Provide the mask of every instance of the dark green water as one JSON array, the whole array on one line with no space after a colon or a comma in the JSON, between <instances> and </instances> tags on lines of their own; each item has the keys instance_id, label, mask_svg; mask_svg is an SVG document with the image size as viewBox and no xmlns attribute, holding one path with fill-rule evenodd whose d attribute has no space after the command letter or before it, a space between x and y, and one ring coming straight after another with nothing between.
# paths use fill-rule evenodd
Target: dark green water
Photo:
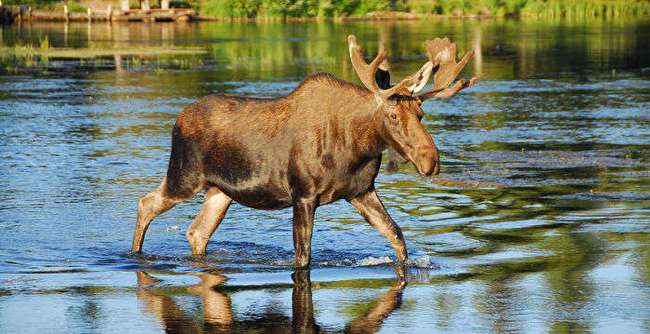
<instances>
[{"instance_id":1,"label":"dark green water","mask_svg":"<svg viewBox=\"0 0 650 334\"><path fill-rule=\"evenodd\" d=\"M650 42L650 20L572 22L451 20L368 23L229 24L225 23L128 25L42 24L1 27L0 53L0 333L103 332L280 332L303 331L350 332L577 332L630 333L650 331ZM425 102L425 122L442 153L442 173L436 179L421 177L408 164L395 174L379 173L378 190L390 212L404 231L411 260L406 287L396 282L390 245L344 201L319 208L316 215L311 276L300 271L292 281L291 211L256 211L234 204L209 245L207 258L192 258L184 233L201 206L199 197L159 217L149 229L142 257L129 255L137 198L156 187L166 171L172 123L182 107L199 97L215 92L267 97L289 93L305 75L324 70L346 80L357 81L348 59L345 35L355 33L368 51L374 53L380 40L386 42L395 79L414 71L424 62L423 40L448 35L464 51L474 48L479 53L464 75L479 75L483 81L448 101ZM37 56L26 46L47 46L51 50L74 47L76 54ZM169 55L171 48L189 48L197 54ZM100 50L109 55L89 58Z\"/></svg>"}]
</instances>

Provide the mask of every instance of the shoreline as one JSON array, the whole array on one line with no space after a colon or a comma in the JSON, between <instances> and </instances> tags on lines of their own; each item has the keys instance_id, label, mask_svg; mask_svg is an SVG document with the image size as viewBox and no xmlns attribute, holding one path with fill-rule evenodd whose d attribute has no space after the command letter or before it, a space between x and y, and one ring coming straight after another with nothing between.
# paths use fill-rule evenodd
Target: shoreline
<instances>
[{"instance_id":1,"label":"shoreline","mask_svg":"<svg viewBox=\"0 0 650 334\"><path fill-rule=\"evenodd\" d=\"M331 17L223 17L205 16L193 10L184 8L139 10L135 9L128 11L113 10L109 7L105 10L89 10L85 12L71 12L65 11L55 12L50 9L38 8L24 5L22 6L0 6L0 24L8 24L24 22L55 22L59 21L86 22L100 21L137 22L189 22L226 22L249 23L280 22L343 22L366 21L401 21L433 19L438 20L520 18L522 17L517 15L502 16L488 15L460 15L428 14L390 11L382 12L373 12L363 15Z\"/></svg>"},{"instance_id":2,"label":"shoreline","mask_svg":"<svg viewBox=\"0 0 650 334\"><path fill-rule=\"evenodd\" d=\"M109 7L105 10L93 10L89 9L85 12L71 12L65 11L55 12L50 9L40 8L32 8L26 5L20 6L0 6L0 24L13 24L25 22L138 22L146 23L163 22L217 22L240 23L273 23L328 22L338 23L353 22L366 22L381 21L392 22L396 21L443 20L483 20L512 19L516 20L523 19L538 20L542 19L561 20L611 20L633 18L640 18L644 16L624 16L620 17L598 16L572 16L542 17L523 15L505 15L475 14L465 15L443 14L431 14L391 11L372 12L363 15L332 17L222 17L206 16L192 9L182 8L163 9L155 8L147 10L134 9L127 11L113 10Z\"/></svg>"}]
</instances>

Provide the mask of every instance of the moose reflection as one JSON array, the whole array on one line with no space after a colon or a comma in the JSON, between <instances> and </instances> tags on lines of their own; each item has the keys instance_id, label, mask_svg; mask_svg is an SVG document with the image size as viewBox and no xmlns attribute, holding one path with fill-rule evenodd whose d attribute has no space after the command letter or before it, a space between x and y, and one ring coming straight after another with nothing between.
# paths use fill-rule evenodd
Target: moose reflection
<instances>
[{"instance_id":1,"label":"moose reflection","mask_svg":"<svg viewBox=\"0 0 650 334\"><path fill-rule=\"evenodd\" d=\"M216 273L199 273L200 283L184 288L185 292L200 296L203 313L201 322L196 315L182 308L174 297L170 295L170 291L178 292L177 288L171 289L158 286L163 282L144 271L137 271L137 297L142 302L145 312L156 318L167 333L207 333L240 332L307 333L319 333L324 331L315 320L310 270L297 270L292 275L293 284L292 297L292 318L288 317L276 309L252 316L246 315L247 319L237 319L229 294L218 289L227 280L223 275ZM397 280L388 290L370 303L371 308L350 322L346 327L347 333L373 333L379 330L387 317L402 305L402 294L406 284L403 280Z\"/></svg>"}]
</instances>

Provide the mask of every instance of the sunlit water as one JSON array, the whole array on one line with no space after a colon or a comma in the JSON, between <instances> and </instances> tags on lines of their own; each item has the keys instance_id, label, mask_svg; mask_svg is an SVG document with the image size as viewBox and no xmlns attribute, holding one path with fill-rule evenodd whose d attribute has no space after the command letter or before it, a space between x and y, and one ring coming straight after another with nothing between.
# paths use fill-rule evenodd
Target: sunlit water
<instances>
[{"instance_id":1,"label":"sunlit water","mask_svg":"<svg viewBox=\"0 0 650 334\"><path fill-rule=\"evenodd\" d=\"M48 332L269 331L313 330L359 332L549 332L650 332L650 47L650 21L607 22L419 21L390 23L200 24L69 25L45 24L1 27L0 73L0 333ZM306 74L325 70L347 80L357 81L347 57L346 34L356 33L368 52L375 52L380 39L386 42L395 79L407 74L425 62L421 41L436 36L450 36L463 51L474 48L480 52L464 75L480 75L482 82L446 102L425 102L425 122L442 153L442 173L435 179L418 176L408 164L394 174L380 173L377 187L389 211L405 232L410 258L407 287L400 286L390 265L395 256L388 243L344 201L317 209L310 283L302 272L292 281L291 211L258 211L234 204L209 244L207 258L192 258L184 233L199 209L200 196L159 217L149 228L142 257L129 255L137 198L156 187L166 171L172 123L181 108L198 97L215 92L267 97L289 93ZM51 48L72 47L80 50L123 49L127 55L87 59L15 57L9 50L24 45L42 45L46 37ZM158 48L199 47L203 54L130 56L154 45Z\"/></svg>"}]
</instances>

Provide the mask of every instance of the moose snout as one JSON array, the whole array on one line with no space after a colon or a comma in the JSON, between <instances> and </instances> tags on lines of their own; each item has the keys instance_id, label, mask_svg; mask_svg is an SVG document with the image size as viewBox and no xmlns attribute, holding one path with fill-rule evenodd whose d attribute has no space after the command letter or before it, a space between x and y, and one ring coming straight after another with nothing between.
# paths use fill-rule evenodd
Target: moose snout
<instances>
[{"instance_id":1,"label":"moose snout","mask_svg":"<svg viewBox=\"0 0 650 334\"><path fill-rule=\"evenodd\" d=\"M420 149L414 162L419 173L425 176L438 175L440 171L439 164L439 156L437 150L434 148L423 148L425 149Z\"/></svg>"}]
</instances>

